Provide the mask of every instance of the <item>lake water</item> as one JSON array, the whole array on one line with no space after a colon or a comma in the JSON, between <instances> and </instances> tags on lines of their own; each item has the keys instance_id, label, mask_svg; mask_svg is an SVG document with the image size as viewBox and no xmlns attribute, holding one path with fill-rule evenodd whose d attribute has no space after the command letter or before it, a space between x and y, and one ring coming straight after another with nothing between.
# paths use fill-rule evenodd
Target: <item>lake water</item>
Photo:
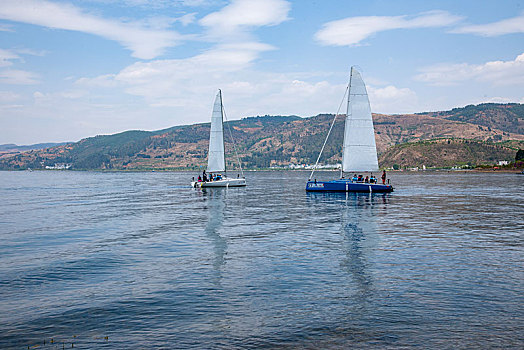
<instances>
[{"instance_id":1,"label":"lake water","mask_svg":"<svg viewBox=\"0 0 524 350\"><path fill-rule=\"evenodd\" d=\"M248 188L200 190L188 187L192 173L120 173L36 171L32 172L0 172L0 348L78 349L299 348L524 348L524 176L515 174L423 173L389 174L397 191L384 195L307 194L304 190L307 172L247 172ZM335 173L316 173L317 179L335 178Z\"/></svg>"}]
</instances>

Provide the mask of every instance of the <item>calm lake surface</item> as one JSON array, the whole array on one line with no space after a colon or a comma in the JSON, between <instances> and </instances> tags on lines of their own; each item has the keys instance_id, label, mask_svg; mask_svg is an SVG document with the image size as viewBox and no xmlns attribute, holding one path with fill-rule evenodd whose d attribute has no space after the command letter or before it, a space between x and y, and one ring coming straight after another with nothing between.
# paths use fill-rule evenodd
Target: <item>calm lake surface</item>
<instances>
[{"instance_id":1,"label":"calm lake surface","mask_svg":"<svg viewBox=\"0 0 524 350\"><path fill-rule=\"evenodd\" d=\"M524 176L515 174L415 173L390 175L396 191L388 195L307 194L304 190L307 172L246 172L248 188L199 190L188 187L193 173L110 173L55 171L28 172L0 172L0 349L58 349L75 347L79 349L298 348L524 348ZM317 179L335 179L336 172L315 173Z\"/></svg>"}]
</instances>

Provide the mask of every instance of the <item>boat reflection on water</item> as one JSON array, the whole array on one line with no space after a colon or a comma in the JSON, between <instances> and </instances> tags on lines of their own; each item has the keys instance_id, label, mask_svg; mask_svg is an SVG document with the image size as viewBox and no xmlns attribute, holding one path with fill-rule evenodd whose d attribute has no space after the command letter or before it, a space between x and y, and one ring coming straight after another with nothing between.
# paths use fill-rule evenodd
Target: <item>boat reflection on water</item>
<instances>
[{"instance_id":1,"label":"boat reflection on water","mask_svg":"<svg viewBox=\"0 0 524 350\"><path fill-rule=\"evenodd\" d=\"M351 296L351 301L347 304L349 317L354 320L364 318L374 311L370 309L372 303L371 299L381 287L374 285L375 257L379 244L378 221L386 209L392 195L388 193L379 194L353 193L348 192L344 193L323 193L307 192L307 198L311 205L320 210L329 210L340 223L340 248L344 251L340 263L341 270L348 275L348 291Z\"/></svg>"},{"instance_id":2,"label":"boat reflection on water","mask_svg":"<svg viewBox=\"0 0 524 350\"><path fill-rule=\"evenodd\" d=\"M377 228L374 214L372 211L375 197L369 196L355 196L354 201L348 200L345 202L346 206L341 213L341 234L343 238L343 247L346 256L341 265L351 277L355 291L354 296L359 307L365 307L367 304L367 300L373 291L373 278L370 270L373 266L370 266L374 249L376 245L376 234ZM382 195L380 199L385 199Z\"/></svg>"},{"instance_id":3,"label":"boat reflection on water","mask_svg":"<svg viewBox=\"0 0 524 350\"><path fill-rule=\"evenodd\" d=\"M225 203L227 194L227 189L223 188L218 188L208 189L202 188L201 192L203 197L207 202L207 223L205 227L205 234L213 245L213 259L212 264L214 272L215 283L219 285L222 278L222 274L225 263L225 254L226 256L228 246L225 238L221 236L220 231L222 227L224 219L224 214L226 207Z\"/></svg>"},{"instance_id":4,"label":"boat reflection on water","mask_svg":"<svg viewBox=\"0 0 524 350\"><path fill-rule=\"evenodd\" d=\"M319 203L341 203L345 206L362 207L375 206L381 204L388 204L392 195L391 193L378 193L380 192L372 193L350 192L306 192L307 199L312 203L313 201Z\"/></svg>"}]
</instances>

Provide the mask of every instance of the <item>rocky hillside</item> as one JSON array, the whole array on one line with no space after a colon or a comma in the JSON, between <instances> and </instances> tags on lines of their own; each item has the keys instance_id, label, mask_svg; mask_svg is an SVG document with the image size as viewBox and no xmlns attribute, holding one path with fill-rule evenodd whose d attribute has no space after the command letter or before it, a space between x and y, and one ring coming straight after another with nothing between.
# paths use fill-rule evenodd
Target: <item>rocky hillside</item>
<instances>
[{"instance_id":1,"label":"rocky hillside","mask_svg":"<svg viewBox=\"0 0 524 350\"><path fill-rule=\"evenodd\" d=\"M506 104L484 103L486 104L471 105L461 108L455 108L449 111L438 112L434 113L424 113L421 115L428 115L450 120L464 122L474 124L485 127L489 130L496 129L512 133L520 134L524 134L524 105L513 103Z\"/></svg>"},{"instance_id":2,"label":"rocky hillside","mask_svg":"<svg viewBox=\"0 0 524 350\"><path fill-rule=\"evenodd\" d=\"M486 104L441 112L406 115L374 115L377 146L381 166L431 166L440 167L464 164L492 164L499 160L513 160L518 149L524 147L524 131L520 126L524 116L524 106L520 104ZM129 170L152 169L194 169L206 164L208 141L210 127L208 123L169 128L153 132L143 131L129 131L117 134L87 138L78 142L45 149L0 155L0 169L10 169L41 168L58 164L68 164L74 169L108 169ZM274 116L252 117L226 123L225 136L228 168L236 168L234 146L229 135L230 131L236 143L236 148L244 166L248 168L263 168L293 164L314 164L334 116L326 114L307 118L292 116ZM320 162L332 164L340 162L343 133L343 116L339 116Z\"/></svg>"},{"instance_id":3,"label":"rocky hillside","mask_svg":"<svg viewBox=\"0 0 524 350\"><path fill-rule=\"evenodd\" d=\"M417 167L442 167L465 166L472 167L484 164L495 164L499 161L504 160L514 160L516 155L515 149L508 143L490 143L464 139L437 139L439 140L422 141L406 143L395 146L389 149L380 156L379 161L382 167L398 168L402 166Z\"/></svg>"}]
</instances>

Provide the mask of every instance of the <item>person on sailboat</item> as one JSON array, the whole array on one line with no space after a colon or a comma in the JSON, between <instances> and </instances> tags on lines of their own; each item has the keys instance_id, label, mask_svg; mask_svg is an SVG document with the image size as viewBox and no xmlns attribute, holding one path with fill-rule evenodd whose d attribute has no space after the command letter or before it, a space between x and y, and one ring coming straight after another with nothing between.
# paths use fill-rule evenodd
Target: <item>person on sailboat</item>
<instances>
[{"instance_id":1,"label":"person on sailboat","mask_svg":"<svg viewBox=\"0 0 524 350\"><path fill-rule=\"evenodd\" d=\"M382 175L381 178L384 185L385 185L386 181L386 171L384 170Z\"/></svg>"},{"instance_id":2,"label":"person on sailboat","mask_svg":"<svg viewBox=\"0 0 524 350\"><path fill-rule=\"evenodd\" d=\"M353 182L357 182L358 180L358 178L356 174L355 173L352 179Z\"/></svg>"}]
</instances>

